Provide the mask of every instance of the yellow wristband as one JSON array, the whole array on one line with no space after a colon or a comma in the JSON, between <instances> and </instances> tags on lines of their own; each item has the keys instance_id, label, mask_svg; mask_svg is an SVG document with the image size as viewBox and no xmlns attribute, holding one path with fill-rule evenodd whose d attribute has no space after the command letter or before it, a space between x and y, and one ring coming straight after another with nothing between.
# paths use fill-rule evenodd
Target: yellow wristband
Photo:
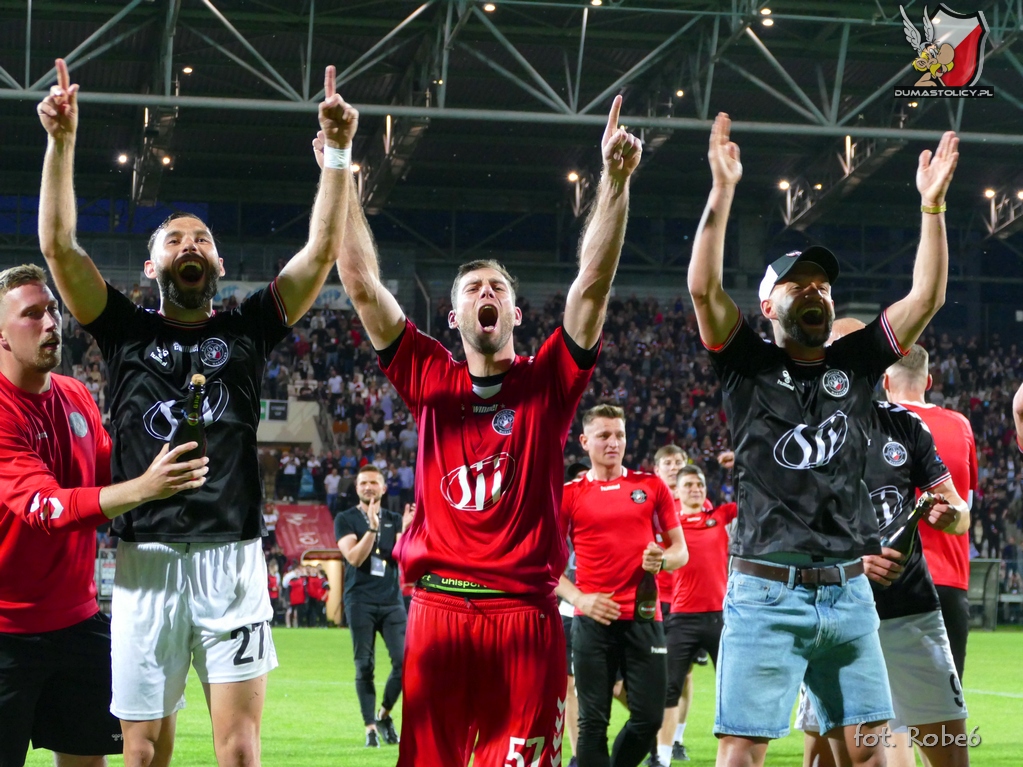
<instances>
[{"instance_id":1,"label":"yellow wristband","mask_svg":"<svg viewBox=\"0 0 1023 767\"><path fill-rule=\"evenodd\" d=\"M937 206L931 206L921 205L921 212L929 214L938 214L946 212L946 205L947 204L943 203Z\"/></svg>"}]
</instances>

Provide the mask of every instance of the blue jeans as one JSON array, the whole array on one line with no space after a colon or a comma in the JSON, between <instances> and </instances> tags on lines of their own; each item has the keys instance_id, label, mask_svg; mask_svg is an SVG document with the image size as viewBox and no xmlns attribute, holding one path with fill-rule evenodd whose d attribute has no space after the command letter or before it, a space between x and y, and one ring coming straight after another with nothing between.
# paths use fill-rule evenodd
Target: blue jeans
<instances>
[{"instance_id":1,"label":"blue jeans","mask_svg":"<svg viewBox=\"0 0 1023 767\"><path fill-rule=\"evenodd\" d=\"M724 606L724 623L717 666L717 698L714 734L773 739L788 736L791 713L798 696L800 683L804 681L824 734L836 727L889 720L894 716L886 667L878 636L879 623L869 582L863 574L843 585L797 586L732 571L729 576Z\"/></svg>"}]
</instances>

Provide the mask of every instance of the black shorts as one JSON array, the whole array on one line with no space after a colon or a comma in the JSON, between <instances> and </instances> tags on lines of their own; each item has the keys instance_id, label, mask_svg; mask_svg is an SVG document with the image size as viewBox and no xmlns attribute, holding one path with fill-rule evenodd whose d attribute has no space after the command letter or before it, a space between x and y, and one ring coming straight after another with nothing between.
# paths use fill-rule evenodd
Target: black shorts
<instances>
[{"instance_id":1,"label":"black shorts","mask_svg":"<svg viewBox=\"0 0 1023 767\"><path fill-rule=\"evenodd\" d=\"M716 667L718 648L723 627L723 611L696 613L671 613L665 623L665 629L668 658L668 679L666 708L672 708L678 705L686 677L700 651L705 650L711 658Z\"/></svg>"},{"instance_id":2,"label":"black shorts","mask_svg":"<svg viewBox=\"0 0 1023 767\"><path fill-rule=\"evenodd\" d=\"M35 634L0 633L0 767L22 767L31 741L33 748L44 748L60 753L88 756L122 753L122 737L119 720L109 713L111 697L110 622L101 612L92 617L65 629Z\"/></svg>"},{"instance_id":3,"label":"black shorts","mask_svg":"<svg viewBox=\"0 0 1023 767\"><path fill-rule=\"evenodd\" d=\"M948 586L936 586L942 615L949 641L955 667L962 683L964 671L969 630L969 608L968 591Z\"/></svg>"},{"instance_id":4,"label":"black shorts","mask_svg":"<svg viewBox=\"0 0 1023 767\"><path fill-rule=\"evenodd\" d=\"M574 676L572 641L572 634L573 616L569 616L561 615L566 640L567 654L567 667L569 676Z\"/></svg>"}]
</instances>

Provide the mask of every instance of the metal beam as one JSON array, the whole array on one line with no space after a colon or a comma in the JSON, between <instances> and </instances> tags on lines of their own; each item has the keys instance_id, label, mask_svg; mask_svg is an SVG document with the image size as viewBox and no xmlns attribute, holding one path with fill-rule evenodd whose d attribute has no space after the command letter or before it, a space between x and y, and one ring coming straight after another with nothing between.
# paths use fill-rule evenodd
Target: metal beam
<instances>
[{"instance_id":1,"label":"metal beam","mask_svg":"<svg viewBox=\"0 0 1023 767\"><path fill-rule=\"evenodd\" d=\"M28 87L30 80L31 44L32 10L32 0L28 0L27 5L25 44L25 87Z\"/></svg>"},{"instance_id":2,"label":"metal beam","mask_svg":"<svg viewBox=\"0 0 1023 767\"><path fill-rule=\"evenodd\" d=\"M573 110L578 110L579 92L581 77L586 33L588 22L589 6L583 8L577 64L577 68L574 89L572 96L572 106Z\"/></svg>"},{"instance_id":3,"label":"metal beam","mask_svg":"<svg viewBox=\"0 0 1023 767\"><path fill-rule=\"evenodd\" d=\"M850 24L844 24L840 44L835 79L832 96L828 122L833 125L837 122L839 106L843 82L845 65L847 53L850 33Z\"/></svg>"},{"instance_id":4,"label":"metal beam","mask_svg":"<svg viewBox=\"0 0 1023 767\"><path fill-rule=\"evenodd\" d=\"M72 63L67 66L70 73L119 44L124 40L135 35L148 27L156 21L155 15L124 32L114 38L77 59ZM38 95L38 91L34 92Z\"/></svg>"},{"instance_id":5,"label":"metal beam","mask_svg":"<svg viewBox=\"0 0 1023 767\"><path fill-rule=\"evenodd\" d=\"M776 89L767 83L746 70L742 67L726 58L722 57L720 61L738 74L793 110L805 117L809 122L817 122L816 116L796 103Z\"/></svg>"},{"instance_id":6,"label":"metal beam","mask_svg":"<svg viewBox=\"0 0 1023 767\"><path fill-rule=\"evenodd\" d=\"M63 58L69 65L94 42L138 6L144 0L132 0L129 4L111 18L78 46ZM56 77L56 68L55 66L30 86L28 90L38 90Z\"/></svg>"},{"instance_id":7,"label":"metal beam","mask_svg":"<svg viewBox=\"0 0 1023 767\"><path fill-rule=\"evenodd\" d=\"M160 63L163 68L163 89L164 95L170 95L173 71L173 51L174 39L181 2L181 0L168 0L165 24L161 40Z\"/></svg>"},{"instance_id":8,"label":"metal beam","mask_svg":"<svg viewBox=\"0 0 1023 767\"><path fill-rule=\"evenodd\" d=\"M483 23L491 33L498 41L523 68L550 99L557 104L559 110L568 113L572 111L560 96L528 61L478 7L473 6L472 11Z\"/></svg>"},{"instance_id":9,"label":"metal beam","mask_svg":"<svg viewBox=\"0 0 1023 767\"><path fill-rule=\"evenodd\" d=\"M745 34L752 40L755 46L782 78L801 102L812 112L814 117L822 124L826 124L827 120L824 115L769 50L748 25L745 30Z\"/></svg>"},{"instance_id":10,"label":"metal beam","mask_svg":"<svg viewBox=\"0 0 1023 767\"><path fill-rule=\"evenodd\" d=\"M596 106L603 104L608 97L617 93L621 87L651 67L667 55L666 53L672 44L695 24L702 17L696 16L684 25L656 48L648 54L586 105L579 112L583 114L587 113Z\"/></svg>"},{"instance_id":11,"label":"metal beam","mask_svg":"<svg viewBox=\"0 0 1023 767\"><path fill-rule=\"evenodd\" d=\"M303 98L308 101L309 97L313 46L313 35L315 15L315 0L310 0L309 19L307 37L307 44L303 77Z\"/></svg>"},{"instance_id":12,"label":"metal beam","mask_svg":"<svg viewBox=\"0 0 1023 767\"><path fill-rule=\"evenodd\" d=\"M720 17L715 17L712 32L710 48L710 56L707 68L706 80L702 95L702 103L700 107L699 113L702 119L707 119L709 112L709 104L712 90L715 67L718 56L718 46L720 22Z\"/></svg>"},{"instance_id":13,"label":"metal beam","mask_svg":"<svg viewBox=\"0 0 1023 767\"><path fill-rule=\"evenodd\" d=\"M555 111L571 114L567 106L555 102L520 78L514 73L508 70L482 53L459 41L457 45L463 50L475 57L501 75Z\"/></svg>"},{"instance_id":14,"label":"metal beam","mask_svg":"<svg viewBox=\"0 0 1023 767\"><path fill-rule=\"evenodd\" d=\"M390 104L355 104L362 116L395 116L444 120L502 122L556 125L606 126L606 116L600 115L570 114L505 110L421 107ZM101 93L84 91L79 93L79 102L90 104L145 106L174 106L220 110L258 111L316 115L316 103L279 100L184 96L166 96L120 93ZM846 126L829 126L774 122L734 121L731 128L738 133L771 134L795 136L843 137L848 134L857 137L933 142L940 139L944 132L937 130L903 129L860 125ZM631 126L709 132L712 122L693 118L622 115L621 122ZM1018 146L1023 144L1023 134L968 132L959 135L960 142ZM39 94L22 90L0 89L0 100L36 102Z\"/></svg>"},{"instance_id":15,"label":"metal beam","mask_svg":"<svg viewBox=\"0 0 1023 767\"><path fill-rule=\"evenodd\" d=\"M297 101L302 101L301 97L287 81L230 22L213 4L211 0L200 0L213 14L236 38L271 75L284 88L291 98Z\"/></svg>"},{"instance_id":16,"label":"metal beam","mask_svg":"<svg viewBox=\"0 0 1023 767\"><path fill-rule=\"evenodd\" d=\"M912 70L912 64L908 64L903 67L885 83L878 88L873 93L847 112L837 123L838 127L846 124L850 120L857 116L860 112L879 98L885 95L891 96L892 89L908 72Z\"/></svg>"},{"instance_id":17,"label":"metal beam","mask_svg":"<svg viewBox=\"0 0 1023 767\"><path fill-rule=\"evenodd\" d=\"M218 51L265 83L279 92L291 101L296 102L291 93L280 85L274 80L264 74L240 57L238 56L222 45L198 30L186 24L181 25L213 48ZM296 103L305 103L298 99Z\"/></svg>"},{"instance_id":18,"label":"metal beam","mask_svg":"<svg viewBox=\"0 0 1023 767\"><path fill-rule=\"evenodd\" d=\"M17 82L15 78L8 73L1 65L0 67L0 79L2 79L6 82L13 88L17 90L23 90L21 84ZM38 98L38 92L34 95Z\"/></svg>"}]
</instances>

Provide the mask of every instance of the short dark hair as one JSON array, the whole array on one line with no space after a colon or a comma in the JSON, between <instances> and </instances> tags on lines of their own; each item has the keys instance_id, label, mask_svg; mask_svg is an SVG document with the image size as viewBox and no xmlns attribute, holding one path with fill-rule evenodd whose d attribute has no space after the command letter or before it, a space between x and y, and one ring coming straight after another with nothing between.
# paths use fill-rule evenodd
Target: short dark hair
<instances>
[{"instance_id":1,"label":"short dark hair","mask_svg":"<svg viewBox=\"0 0 1023 767\"><path fill-rule=\"evenodd\" d=\"M695 465L691 464L687 464L681 468L676 478L676 484L681 483L683 476L687 476L694 475L699 477L702 482L706 485L706 479L703 471Z\"/></svg>"},{"instance_id":2,"label":"short dark hair","mask_svg":"<svg viewBox=\"0 0 1023 767\"><path fill-rule=\"evenodd\" d=\"M584 429L597 418L605 418L625 420L624 410L620 407L609 404L599 404L585 411L582 418L582 425Z\"/></svg>"},{"instance_id":3,"label":"short dark hair","mask_svg":"<svg viewBox=\"0 0 1023 767\"><path fill-rule=\"evenodd\" d=\"M482 269L491 269L500 273L508 282L512 292L513 302L518 290L518 280L507 270L505 266L495 259L478 259L462 264L458 269L452 285L450 297L452 308L457 304L457 297L461 279L468 273Z\"/></svg>"},{"instance_id":4,"label":"short dark hair","mask_svg":"<svg viewBox=\"0 0 1023 767\"><path fill-rule=\"evenodd\" d=\"M193 218L202 222L212 236L212 231L203 219L198 215L193 213L182 211L176 211L167 217L152 233L147 246L149 253L152 254L153 248L161 232L165 230L172 221L183 218Z\"/></svg>"},{"instance_id":5,"label":"short dark hair","mask_svg":"<svg viewBox=\"0 0 1023 767\"><path fill-rule=\"evenodd\" d=\"M369 473L373 472L378 473L382 478L384 475L383 471L373 463L368 463L360 467L356 474L356 479L360 476L365 473Z\"/></svg>"},{"instance_id":6,"label":"short dark hair","mask_svg":"<svg viewBox=\"0 0 1023 767\"><path fill-rule=\"evenodd\" d=\"M689 457L685 450L674 444L669 444L663 446L657 450L654 456L654 462L655 466L663 459L672 456L681 455L683 458L685 463L689 463Z\"/></svg>"}]
</instances>

